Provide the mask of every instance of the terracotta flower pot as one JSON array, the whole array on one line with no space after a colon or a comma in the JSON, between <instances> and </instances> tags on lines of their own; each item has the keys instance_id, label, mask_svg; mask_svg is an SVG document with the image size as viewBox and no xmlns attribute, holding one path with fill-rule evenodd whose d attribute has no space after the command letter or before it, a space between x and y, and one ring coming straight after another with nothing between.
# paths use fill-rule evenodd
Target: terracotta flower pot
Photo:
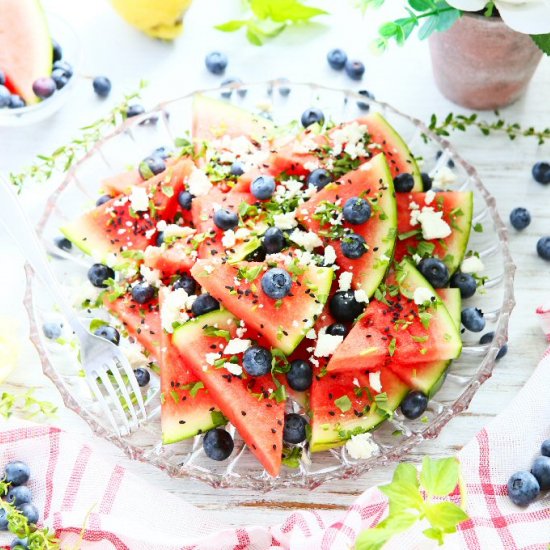
<instances>
[{"instance_id":1,"label":"terracotta flower pot","mask_svg":"<svg viewBox=\"0 0 550 550\"><path fill-rule=\"evenodd\" d=\"M483 110L503 107L517 100L524 92L542 56L541 52L528 35L518 33L506 26L500 18L471 14L467 14L462 17L447 31L434 33L429 40L434 76L438 87L445 97L462 106L472 109Z\"/></svg>"}]
</instances>

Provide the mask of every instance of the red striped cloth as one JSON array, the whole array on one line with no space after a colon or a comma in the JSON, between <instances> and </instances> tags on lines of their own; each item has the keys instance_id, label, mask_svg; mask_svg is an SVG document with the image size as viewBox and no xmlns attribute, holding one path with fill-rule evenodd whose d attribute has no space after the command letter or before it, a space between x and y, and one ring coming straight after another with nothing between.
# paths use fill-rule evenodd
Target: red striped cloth
<instances>
[{"instance_id":1,"label":"red striped cloth","mask_svg":"<svg viewBox=\"0 0 550 550\"><path fill-rule=\"evenodd\" d=\"M346 550L352 547L359 532L378 523L387 514L387 500L377 488L368 489L343 515L302 511L291 514L282 525L273 526L247 526L223 529L218 518L146 483L120 466L106 462L98 452L72 435L53 427L17 424L12 420L1 427L0 434L0 464L17 459L26 461L34 473L29 484L45 525L53 528L62 541L62 548L75 548L83 536L82 549L180 550L263 550L282 548L290 550ZM548 550L550 541L550 494L544 495L527 508L516 507L507 496L506 481L515 470L529 469L544 439L550 438L550 347L532 376L507 409L478 434L459 454L468 495L467 508L470 520L460 525L459 532L446 538L445 548ZM431 548L433 544L420 533L425 526L393 539L385 548L402 550ZM544 308L541 319L549 326L550 312ZM0 544L9 544L11 537L2 533ZM458 502L459 494L450 496Z\"/></svg>"}]
</instances>

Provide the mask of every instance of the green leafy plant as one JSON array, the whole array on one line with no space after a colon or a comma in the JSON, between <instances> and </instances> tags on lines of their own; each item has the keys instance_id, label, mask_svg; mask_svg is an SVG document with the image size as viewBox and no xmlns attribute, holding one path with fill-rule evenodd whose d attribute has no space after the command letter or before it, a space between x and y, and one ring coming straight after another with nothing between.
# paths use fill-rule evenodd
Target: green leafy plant
<instances>
[{"instance_id":1,"label":"green leafy plant","mask_svg":"<svg viewBox=\"0 0 550 550\"><path fill-rule=\"evenodd\" d=\"M266 40L278 36L288 25L309 23L313 17L328 14L325 10L306 4L297 0L244 0L249 17L242 19L231 20L214 27L219 30L225 32L234 32L245 28L247 40L254 45L259 46L263 45Z\"/></svg>"},{"instance_id":2,"label":"green leafy plant","mask_svg":"<svg viewBox=\"0 0 550 550\"><path fill-rule=\"evenodd\" d=\"M39 416L43 416L49 418L55 415L57 411L57 406L48 401L43 401L35 398L33 394L34 390L30 388L27 392L19 394L14 394L7 392L2 392L0 399L0 415L5 418L9 418L14 414L30 419Z\"/></svg>"},{"instance_id":3,"label":"green leafy plant","mask_svg":"<svg viewBox=\"0 0 550 550\"><path fill-rule=\"evenodd\" d=\"M435 540L442 545L446 534L456 533L457 526L469 518L464 509L465 496L460 478L460 464L457 458L432 459L424 456L420 474L412 464L400 463L395 470L392 482L379 488L389 499L389 512L388 517L374 527L362 532L356 540L355 550L377 550L383 547L393 536L408 530L419 521L426 520L429 525L422 533L427 537ZM461 495L461 506L447 500L434 501L434 497L445 497L454 491L459 484Z\"/></svg>"},{"instance_id":4,"label":"green leafy plant","mask_svg":"<svg viewBox=\"0 0 550 550\"><path fill-rule=\"evenodd\" d=\"M138 90L124 96L123 101L117 105L106 115L93 123L81 128L81 134L66 144L59 147L49 155L42 154L37 156L37 162L25 168L22 172L9 174L10 181L20 191L26 182L32 180L39 182L46 182L57 171L66 171L101 139L109 129L113 129L125 119L129 104L132 100L140 98L142 89L147 85L146 81L141 81Z\"/></svg>"}]
</instances>

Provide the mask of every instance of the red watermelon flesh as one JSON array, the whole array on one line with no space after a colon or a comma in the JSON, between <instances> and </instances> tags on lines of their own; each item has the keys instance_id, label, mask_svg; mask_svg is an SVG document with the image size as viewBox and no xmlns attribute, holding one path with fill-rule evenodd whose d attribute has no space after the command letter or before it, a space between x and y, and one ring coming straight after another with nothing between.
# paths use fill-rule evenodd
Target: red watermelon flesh
<instances>
[{"instance_id":1,"label":"red watermelon flesh","mask_svg":"<svg viewBox=\"0 0 550 550\"><path fill-rule=\"evenodd\" d=\"M439 192L434 194L430 193L398 193L396 198L398 211L398 233L399 237L396 244L395 259L398 261L417 252L420 243L424 243L420 246L420 253L426 245L430 247L425 256L436 256L445 262L451 273L458 268L465 254L469 238L473 212L473 192ZM418 205L420 209L427 206L433 208L435 212L443 212L442 218L453 230L447 238L427 241L422 239L420 224L411 225L411 205ZM409 232L417 230L417 234L405 237ZM429 196L429 204L425 203Z\"/></svg>"},{"instance_id":2,"label":"red watermelon flesh","mask_svg":"<svg viewBox=\"0 0 550 550\"><path fill-rule=\"evenodd\" d=\"M228 344L225 337L205 334L205 327L216 327L221 330L228 331L231 339L236 337L239 322L228 310L218 310L190 320L174 331L173 342L187 365L204 384L215 402L222 412L235 427L252 452L262 464L270 475L275 476L279 473L282 454L282 436L285 404L269 397L276 394L276 386L271 376L245 378L236 376L223 367L217 368L207 363L207 355L215 350L221 350Z\"/></svg>"},{"instance_id":3,"label":"red watermelon flesh","mask_svg":"<svg viewBox=\"0 0 550 550\"><path fill-rule=\"evenodd\" d=\"M377 155L374 159L354 171L347 174L336 182L330 184L314 195L309 201L299 208L297 217L304 226L322 236L335 229L330 223L322 224L315 212L324 209L326 202L333 206L339 202L341 209L349 198L360 197L368 199L372 206L372 214L370 219L363 224L353 225L344 220L338 225L363 237L369 248L359 259L350 259L343 255L341 248L342 238L325 237L325 243L335 249L337 258L336 263L340 268L340 272L347 271L353 274L352 286L356 289L363 289L370 298L382 280L389 266L395 244L397 216L393 184L384 155Z\"/></svg>"},{"instance_id":4,"label":"red watermelon flesh","mask_svg":"<svg viewBox=\"0 0 550 550\"><path fill-rule=\"evenodd\" d=\"M123 194L129 194L133 186L143 185L144 181L137 169L131 169L133 170L126 171L104 179L101 184L101 189L105 194L109 194L113 197Z\"/></svg>"},{"instance_id":5,"label":"red watermelon flesh","mask_svg":"<svg viewBox=\"0 0 550 550\"><path fill-rule=\"evenodd\" d=\"M160 270L162 279L170 278L175 275L189 272L196 259L197 254L191 242L191 238L187 239L179 239L159 247L148 246L144 253L144 265L152 269Z\"/></svg>"}]
</instances>

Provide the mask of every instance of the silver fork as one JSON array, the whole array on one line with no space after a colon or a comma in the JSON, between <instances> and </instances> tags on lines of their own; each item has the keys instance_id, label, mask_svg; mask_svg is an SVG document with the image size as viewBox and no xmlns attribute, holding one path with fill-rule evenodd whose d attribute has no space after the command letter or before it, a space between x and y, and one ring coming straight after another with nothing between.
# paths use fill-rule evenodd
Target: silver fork
<instances>
[{"instance_id":1,"label":"silver fork","mask_svg":"<svg viewBox=\"0 0 550 550\"><path fill-rule=\"evenodd\" d=\"M19 247L21 252L51 293L80 342L80 357L87 381L94 396L119 436L129 432L139 425L139 412L143 421L146 413L141 392L133 371L126 357L119 347L107 340L91 333L83 324L67 301L49 264L48 258L30 221L24 211L10 183L0 179L0 222ZM135 409L133 398L139 407L139 411ZM122 406L121 399L126 403L126 407ZM123 380L123 375L127 378L128 384ZM115 412L120 421L115 420Z\"/></svg>"}]
</instances>

